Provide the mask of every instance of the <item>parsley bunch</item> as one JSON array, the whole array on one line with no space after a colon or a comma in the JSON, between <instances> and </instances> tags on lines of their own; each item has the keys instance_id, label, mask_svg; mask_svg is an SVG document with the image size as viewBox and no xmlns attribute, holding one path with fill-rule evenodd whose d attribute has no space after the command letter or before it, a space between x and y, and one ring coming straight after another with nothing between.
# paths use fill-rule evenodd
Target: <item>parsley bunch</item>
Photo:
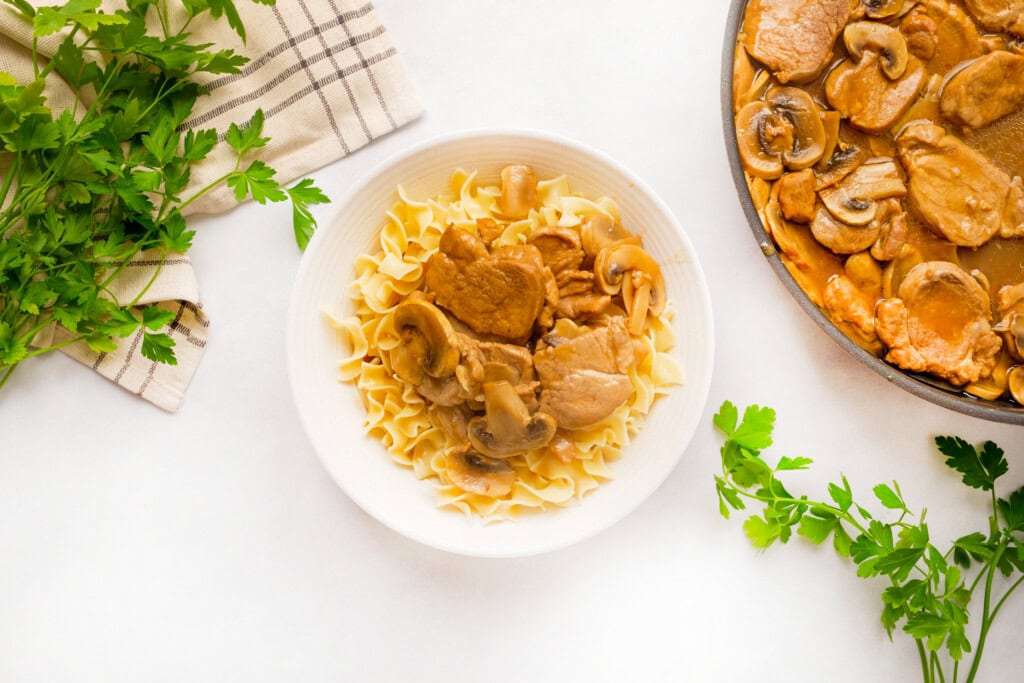
<instances>
[{"instance_id":1,"label":"parsley bunch","mask_svg":"<svg viewBox=\"0 0 1024 683\"><path fill-rule=\"evenodd\" d=\"M108 14L100 10L100 0L68 0L64 5L35 8L24 0L2 0L22 13L33 36L34 81L19 84L10 74L0 73L0 290L0 389L21 361L82 340L96 352L115 350L118 340L143 329L142 355L157 362L175 364L173 339L158 331L174 317L162 308L136 306L156 277L131 301L117 301L109 286L141 250L156 254L162 264L170 253L188 251L193 235L182 212L203 195L226 183L240 202L249 197L260 203L292 200L295 237L303 249L316 227L309 206L329 201L310 179L285 188L275 178L275 170L259 160L246 161L251 152L267 144L260 110L242 127L233 124L222 135L215 129L181 131L204 90L195 80L196 74L235 74L249 59L232 51L190 41L189 24L203 13L225 21L244 41L245 29L232 0L180 0L187 16L182 27L172 30L168 0L127 0L127 9ZM234 150L235 166L208 185L185 195L193 166L210 155L221 139ZM45 77L55 71L80 95L73 110L51 112L43 94ZM58 345L32 349L37 334L57 322L74 335ZM67 33L53 57L43 64L37 49L38 39L63 30ZM155 36L146 27L147 16L160 26ZM253 0L269 6L275 0Z\"/></svg>"},{"instance_id":2,"label":"parsley bunch","mask_svg":"<svg viewBox=\"0 0 1024 683\"><path fill-rule=\"evenodd\" d=\"M776 412L769 408L749 406L740 421L738 409L727 400L714 417L714 423L727 437L721 449L722 475L715 478L721 514L728 519L732 510L744 510L749 502L762 510L747 519L742 527L755 547L765 549L777 542L788 543L794 532L819 545L830 539L838 555L853 560L860 578L882 577L890 583L883 592L881 622L890 635L899 627L916 642L924 683L975 681L989 629L1008 599L1024 580L1024 488L1004 498L997 497L995 483L1009 469L1003 451L993 442L985 442L979 451L961 438L941 436L934 440L947 465L960 474L965 485L988 493L992 506L986 530L962 536L943 552L932 544L924 510L918 516L911 512L897 484L877 484L873 495L894 521L884 521L856 501L847 477L828 486L829 501L822 502L791 494L778 477L785 472L808 469L811 459L782 457L773 468L760 455L771 444ZM972 647L966 631L969 620L968 606L980 588L983 596L976 647ZM1000 573L1009 585L1000 596L995 585ZM963 680L960 666L966 654L973 654Z\"/></svg>"}]
</instances>

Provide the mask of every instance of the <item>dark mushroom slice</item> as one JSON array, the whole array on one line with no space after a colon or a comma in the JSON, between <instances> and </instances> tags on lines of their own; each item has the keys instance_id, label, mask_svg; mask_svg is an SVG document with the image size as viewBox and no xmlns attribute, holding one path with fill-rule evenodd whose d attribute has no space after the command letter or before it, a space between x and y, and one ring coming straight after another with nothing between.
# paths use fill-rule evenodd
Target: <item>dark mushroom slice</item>
<instances>
[{"instance_id":1,"label":"dark mushroom slice","mask_svg":"<svg viewBox=\"0 0 1024 683\"><path fill-rule=\"evenodd\" d=\"M394 310L394 326L401 340L400 344L391 351L390 358L393 370L404 381L418 385L427 377L444 378L453 375L460 359L455 333L450 322L442 311L424 299L410 298L399 304Z\"/></svg>"},{"instance_id":2,"label":"dark mushroom slice","mask_svg":"<svg viewBox=\"0 0 1024 683\"><path fill-rule=\"evenodd\" d=\"M551 440L557 428L554 418L542 411L531 416L515 387L509 381L485 382L483 388L486 413L484 417L476 417L470 421L468 428L470 442L477 451L491 458L508 458L545 445Z\"/></svg>"},{"instance_id":3,"label":"dark mushroom slice","mask_svg":"<svg viewBox=\"0 0 1024 683\"><path fill-rule=\"evenodd\" d=\"M487 457L468 446L450 451L445 458L445 465L447 476L455 486L465 491L492 498L499 498L509 494L516 479L515 471L506 461Z\"/></svg>"},{"instance_id":4,"label":"dark mushroom slice","mask_svg":"<svg viewBox=\"0 0 1024 683\"><path fill-rule=\"evenodd\" d=\"M838 183L864 163L868 155L859 147L851 145L845 149L838 150L818 164L815 175L816 179L816 189L821 190Z\"/></svg>"}]
</instances>

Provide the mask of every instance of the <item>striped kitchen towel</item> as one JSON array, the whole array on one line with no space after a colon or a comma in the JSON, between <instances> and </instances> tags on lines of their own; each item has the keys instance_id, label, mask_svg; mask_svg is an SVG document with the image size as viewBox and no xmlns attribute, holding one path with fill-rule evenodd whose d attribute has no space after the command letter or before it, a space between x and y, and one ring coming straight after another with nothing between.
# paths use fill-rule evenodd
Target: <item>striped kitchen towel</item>
<instances>
[{"instance_id":1,"label":"striped kitchen towel","mask_svg":"<svg viewBox=\"0 0 1024 683\"><path fill-rule=\"evenodd\" d=\"M265 114L264 133L272 139L258 156L277 170L280 181L288 182L356 150L418 117L424 109L372 4L358 0L280 0L275 7L241 1L236 4L248 32L245 45L224 21L194 21L190 27L196 42L211 42L251 58L240 74L205 77L209 95L201 98L185 128L213 128L225 132L231 122L246 122L259 107ZM176 340L177 366L156 364L139 353L140 338L124 339L116 352L96 354L80 343L64 347L62 351L144 399L167 411L176 411L200 361L210 324L200 305L195 273L186 255L172 255L158 272L153 254L141 254L126 267L117 284L121 293L138 292L156 274L156 279L139 305L156 304L176 314L166 333ZM8 7L0 8L0 68L23 81L31 78L30 42L32 29ZM191 187L201 187L234 166L233 153L224 146L193 171ZM227 210L236 204L229 188L209 193L189 207L189 213L212 213ZM69 88L61 83L48 83L51 105L68 100ZM55 327L36 339L40 347L67 339L67 332ZM40 41L40 51L51 54L59 44L59 35ZM122 0L103 0L105 11L125 6Z\"/></svg>"}]
</instances>

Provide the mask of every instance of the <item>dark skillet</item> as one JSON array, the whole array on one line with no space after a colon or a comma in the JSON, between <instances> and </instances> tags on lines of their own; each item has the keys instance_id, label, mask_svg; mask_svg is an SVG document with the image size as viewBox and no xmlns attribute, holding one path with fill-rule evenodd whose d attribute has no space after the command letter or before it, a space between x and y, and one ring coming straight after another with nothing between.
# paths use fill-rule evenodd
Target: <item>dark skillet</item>
<instances>
[{"instance_id":1,"label":"dark skillet","mask_svg":"<svg viewBox=\"0 0 1024 683\"><path fill-rule=\"evenodd\" d=\"M786 269L762 223L748 190L736 142L736 133L733 112L733 66L736 43L747 0L732 0L727 22L722 60L721 85L721 103L726 149L734 182L748 223L766 259L785 287L811 319L838 344L862 363L898 386L914 395L951 410L990 421L1024 425L1024 409L1006 401L988 401L972 397L944 382L927 376L906 372L863 350L834 325L810 300Z\"/></svg>"}]
</instances>

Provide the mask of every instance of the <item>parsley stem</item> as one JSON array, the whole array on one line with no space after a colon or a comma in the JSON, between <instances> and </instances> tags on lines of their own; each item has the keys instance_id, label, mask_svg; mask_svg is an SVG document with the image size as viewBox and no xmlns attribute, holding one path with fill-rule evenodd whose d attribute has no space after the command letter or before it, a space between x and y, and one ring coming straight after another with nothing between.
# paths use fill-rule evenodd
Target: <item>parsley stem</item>
<instances>
[{"instance_id":1,"label":"parsley stem","mask_svg":"<svg viewBox=\"0 0 1024 683\"><path fill-rule=\"evenodd\" d=\"M923 679L923 683L933 683L933 679L929 667L928 659L922 639L915 639L921 665Z\"/></svg>"},{"instance_id":2,"label":"parsley stem","mask_svg":"<svg viewBox=\"0 0 1024 683\"><path fill-rule=\"evenodd\" d=\"M3 387L7 382L17 367L19 363L14 363L6 368L4 372L2 377L0 377L0 391Z\"/></svg>"},{"instance_id":3,"label":"parsley stem","mask_svg":"<svg viewBox=\"0 0 1024 683\"><path fill-rule=\"evenodd\" d=\"M162 254L160 262L154 270L152 275L147 283L127 306L136 306L141 299L149 290L155 282L159 275L166 261L167 255L166 253Z\"/></svg>"},{"instance_id":4,"label":"parsley stem","mask_svg":"<svg viewBox=\"0 0 1024 683\"><path fill-rule=\"evenodd\" d=\"M992 595L992 586L996 571L1007 545L1005 537L1000 543L988 564L987 571L983 573L986 577L981 625L976 651L972 660L972 664L966 679L966 683L972 683L979 668L987 637L992 621L991 603Z\"/></svg>"},{"instance_id":5,"label":"parsley stem","mask_svg":"<svg viewBox=\"0 0 1024 683\"><path fill-rule=\"evenodd\" d=\"M1024 575L1022 575L1006 592L997 603L990 616L990 620L994 620L996 616L1005 602L1010 596L1024 581Z\"/></svg>"},{"instance_id":6,"label":"parsley stem","mask_svg":"<svg viewBox=\"0 0 1024 683\"><path fill-rule=\"evenodd\" d=\"M21 154L19 153L14 155L5 178L2 188L0 188L0 204L2 204L6 199L14 179L17 175L20 169L21 159Z\"/></svg>"},{"instance_id":7,"label":"parsley stem","mask_svg":"<svg viewBox=\"0 0 1024 683\"><path fill-rule=\"evenodd\" d=\"M85 339L85 335L78 335L78 336L70 338L47 347L40 348L26 354L25 359L37 356L75 344Z\"/></svg>"},{"instance_id":8,"label":"parsley stem","mask_svg":"<svg viewBox=\"0 0 1024 683\"><path fill-rule=\"evenodd\" d=\"M945 678L940 661L939 661L937 653L933 651L931 654L931 659L933 671L933 681L937 680L939 683L945 683ZM937 679L935 677L937 674Z\"/></svg>"},{"instance_id":9,"label":"parsley stem","mask_svg":"<svg viewBox=\"0 0 1024 683\"><path fill-rule=\"evenodd\" d=\"M206 186L202 188L190 197L182 202L177 209L182 215L185 209L192 203L227 180L232 176L237 173L240 166L240 159L233 170L216 179Z\"/></svg>"}]
</instances>

